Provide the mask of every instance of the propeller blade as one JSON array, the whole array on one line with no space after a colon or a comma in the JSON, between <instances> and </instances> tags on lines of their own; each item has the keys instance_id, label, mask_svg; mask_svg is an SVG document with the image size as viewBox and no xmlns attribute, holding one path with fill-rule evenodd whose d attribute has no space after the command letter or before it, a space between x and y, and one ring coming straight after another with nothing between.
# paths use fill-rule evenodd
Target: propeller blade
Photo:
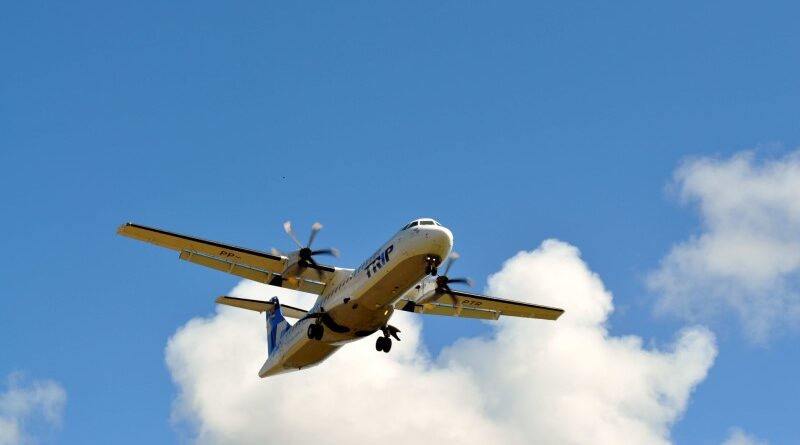
<instances>
[{"instance_id":1,"label":"propeller blade","mask_svg":"<svg viewBox=\"0 0 800 445\"><path fill-rule=\"evenodd\" d=\"M290 221L286 221L283 226L285 231L296 244L299 248L303 248L304 247L297 238L294 233L292 229L291 223Z\"/></svg>"},{"instance_id":2,"label":"propeller blade","mask_svg":"<svg viewBox=\"0 0 800 445\"><path fill-rule=\"evenodd\" d=\"M291 221L286 221L283 225L286 232L300 249L291 253L290 255L298 254L299 259L297 264L301 269L309 267L313 268L316 272L318 278L321 282L323 276L323 272L318 264L313 258L314 255L332 255L336 257L340 255L338 250L333 248L323 249L312 251L310 247L319 232L323 227L322 223L316 222L312 225L308 245L303 246L295 234L292 228ZM279 250L273 248L273 254L278 255L282 255Z\"/></svg>"},{"instance_id":3,"label":"propeller blade","mask_svg":"<svg viewBox=\"0 0 800 445\"><path fill-rule=\"evenodd\" d=\"M277 256L284 256L284 255L281 251L274 247L271 250L271 254Z\"/></svg>"},{"instance_id":4,"label":"propeller blade","mask_svg":"<svg viewBox=\"0 0 800 445\"><path fill-rule=\"evenodd\" d=\"M311 255L331 255L335 257L340 257L340 253L337 249L333 248L328 248L330 249L325 249L315 250L311 252Z\"/></svg>"},{"instance_id":5,"label":"propeller blade","mask_svg":"<svg viewBox=\"0 0 800 445\"><path fill-rule=\"evenodd\" d=\"M470 287L473 287L473 280L469 278L465 277L466 278L460 278L448 279L448 284L451 283L463 283Z\"/></svg>"},{"instance_id":6,"label":"propeller blade","mask_svg":"<svg viewBox=\"0 0 800 445\"><path fill-rule=\"evenodd\" d=\"M451 252L450 257L449 255L448 261L446 265L444 273L441 275L443 275L447 276L452 265L460 256L457 252Z\"/></svg>"},{"instance_id":7,"label":"propeller blade","mask_svg":"<svg viewBox=\"0 0 800 445\"><path fill-rule=\"evenodd\" d=\"M310 266L315 272L319 281L322 281L323 272L322 271L319 267L318 263L312 258L314 257L309 257L308 260L310 264Z\"/></svg>"},{"instance_id":8,"label":"propeller blade","mask_svg":"<svg viewBox=\"0 0 800 445\"><path fill-rule=\"evenodd\" d=\"M317 222L315 222L312 226L312 228L307 246L308 247L310 247L314 240L317 234L323 227L321 223Z\"/></svg>"}]
</instances>

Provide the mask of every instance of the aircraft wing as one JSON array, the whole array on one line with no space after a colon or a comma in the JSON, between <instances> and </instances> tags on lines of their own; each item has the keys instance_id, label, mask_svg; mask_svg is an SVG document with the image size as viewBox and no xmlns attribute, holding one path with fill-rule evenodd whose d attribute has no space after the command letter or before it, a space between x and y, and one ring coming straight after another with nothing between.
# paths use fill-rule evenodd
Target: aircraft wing
<instances>
[{"instance_id":1,"label":"aircraft wing","mask_svg":"<svg viewBox=\"0 0 800 445\"><path fill-rule=\"evenodd\" d=\"M274 304L270 302L266 301L246 299L226 296L220 296L215 301L216 303L259 312L264 312L274 308ZM307 311L291 306L283 304L280 304L282 314L287 317L301 319L307 315Z\"/></svg>"},{"instance_id":2,"label":"aircraft wing","mask_svg":"<svg viewBox=\"0 0 800 445\"><path fill-rule=\"evenodd\" d=\"M281 274L286 268L289 258L255 250L192 237L132 223L126 223L118 228L117 233L121 235L178 251L180 259L259 282L316 294L320 294L335 272L333 267L320 265L314 270L310 268L304 270L299 279L292 277L282 277Z\"/></svg>"},{"instance_id":3,"label":"aircraft wing","mask_svg":"<svg viewBox=\"0 0 800 445\"><path fill-rule=\"evenodd\" d=\"M419 304L410 300L402 299L395 304L395 308L410 312L425 314L484 319L497 319L501 316L508 316L552 320L556 320L564 313L563 309L503 299L453 290L448 295L452 296L455 304L445 304L442 300L432 303Z\"/></svg>"}]
</instances>

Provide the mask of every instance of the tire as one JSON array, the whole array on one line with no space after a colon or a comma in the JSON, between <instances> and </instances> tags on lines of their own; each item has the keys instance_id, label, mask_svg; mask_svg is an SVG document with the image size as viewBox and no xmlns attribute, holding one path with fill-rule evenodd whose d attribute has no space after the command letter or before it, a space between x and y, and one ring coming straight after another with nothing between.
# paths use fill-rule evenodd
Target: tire
<instances>
[{"instance_id":1,"label":"tire","mask_svg":"<svg viewBox=\"0 0 800 445\"><path fill-rule=\"evenodd\" d=\"M307 337L310 339L315 339L316 335L315 329L314 329L316 325L312 324L311 323L308 327L307 332Z\"/></svg>"},{"instance_id":2,"label":"tire","mask_svg":"<svg viewBox=\"0 0 800 445\"><path fill-rule=\"evenodd\" d=\"M322 326L316 324L312 324L308 326L307 335L309 339L320 340L323 336L323 330Z\"/></svg>"},{"instance_id":3,"label":"tire","mask_svg":"<svg viewBox=\"0 0 800 445\"><path fill-rule=\"evenodd\" d=\"M315 327L315 339L317 340L321 340L324 334L324 328L320 325L314 325Z\"/></svg>"},{"instance_id":4,"label":"tire","mask_svg":"<svg viewBox=\"0 0 800 445\"><path fill-rule=\"evenodd\" d=\"M384 339L386 340L384 343L383 352L385 353L389 353L389 350L390 352L392 346L392 342L391 339L387 338Z\"/></svg>"}]
</instances>

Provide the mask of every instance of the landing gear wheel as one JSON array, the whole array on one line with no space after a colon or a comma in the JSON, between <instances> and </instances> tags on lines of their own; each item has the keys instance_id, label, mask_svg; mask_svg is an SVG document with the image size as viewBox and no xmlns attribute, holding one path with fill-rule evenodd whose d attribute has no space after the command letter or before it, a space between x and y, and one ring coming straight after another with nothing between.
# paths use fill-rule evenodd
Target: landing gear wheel
<instances>
[{"instance_id":1,"label":"landing gear wheel","mask_svg":"<svg viewBox=\"0 0 800 445\"><path fill-rule=\"evenodd\" d=\"M386 353L387 353L391 350L392 342L390 338L384 337L378 337L376 341L376 346L375 346L377 351L382 351Z\"/></svg>"},{"instance_id":2,"label":"landing gear wheel","mask_svg":"<svg viewBox=\"0 0 800 445\"><path fill-rule=\"evenodd\" d=\"M317 340L321 340L323 336L324 330L322 325L315 325L316 327L316 335L315 339Z\"/></svg>"},{"instance_id":3,"label":"landing gear wheel","mask_svg":"<svg viewBox=\"0 0 800 445\"><path fill-rule=\"evenodd\" d=\"M323 327L320 325L315 324L311 324L308 328L307 333L308 338L311 339L320 340L323 336Z\"/></svg>"},{"instance_id":4,"label":"landing gear wheel","mask_svg":"<svg viewBox=\"0 0 800 445\"><path fill-rule=\"evenodd\" d=\"M429 255L425 257L425 264L426 262L425 271L426 275L430 275L435 276L438 274L438 266L441 260L438 256Z\"/></svg>"}]
</instances>

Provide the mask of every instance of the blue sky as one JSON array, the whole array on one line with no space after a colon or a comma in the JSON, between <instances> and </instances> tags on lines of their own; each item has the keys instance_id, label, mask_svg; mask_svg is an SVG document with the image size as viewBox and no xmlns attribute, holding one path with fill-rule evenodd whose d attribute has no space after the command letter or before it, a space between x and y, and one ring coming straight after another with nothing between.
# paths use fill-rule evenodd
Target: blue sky
<instances>
[{"instance_id":1,"label":"blue sky","mask_svg":"<svg viewBox=\"0 0 800 445\"><path fill-rule=\"evenodd\" d=\"M66 391L62 427L30 424L44 443L126 443L191 441L191 433L169 421L177 390L164 358L166 341L190 319L214 314L213 299L237 285L237 278L176 261L175 254L115 236L116 226L131 221L259 249L291 248L280 224L290 218L301 233L317 219L327 226L316 242L344 252L337 265L354 266L411 218L431 215L453 230L461 257L457 272L474 278L479 290L509 257L553 237L573 245L614 296L615 311L608 320L611 334L641 336L645 343L664 344L687 324L705 324L715 335L718 354L706 378L694 388L685 411L670 429L674 443L720 444L735 426L769 443L800 443L795 417L800 397L797 318L762 341L753 343L735 315L725 312L697 320L655 310L665 291L648 285L648 278L675 245L701 237L709 229L699 200L683 201L673 174L693 158L729 160L744 150L753 150L753 165L787 158L800 143L797 106L800 90L798 8L790 2L574 3L383 2L309 3L287 5L139 2L135 4L24 2L4 5L0 18L0 165L6 254L1 258L4 311L0 311L0 377L22 372L29 380L50 379ZM491 327L463 320L425 319L422 341L433 354L460 338L487 335ZM782 284L789 295L798 295L796 268Z\"/></svg>"}]
</instances>

